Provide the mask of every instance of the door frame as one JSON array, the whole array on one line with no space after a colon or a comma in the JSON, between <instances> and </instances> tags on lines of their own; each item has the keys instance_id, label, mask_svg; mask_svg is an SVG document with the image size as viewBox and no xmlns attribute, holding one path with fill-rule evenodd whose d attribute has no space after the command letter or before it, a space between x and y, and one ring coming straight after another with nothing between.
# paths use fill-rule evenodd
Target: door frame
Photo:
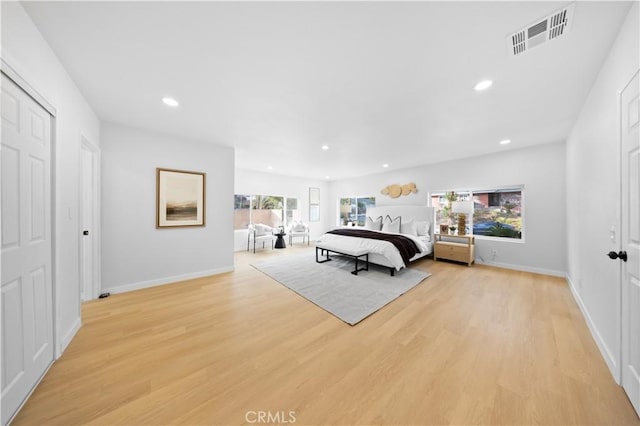
<instances>
[{"instance_id":1,"label":"door frame","mask_svg":"<svg viewBox=\"0 0 640 426\"><path fill-rule=\"evenodd\" d=\"M57 130L57 117L56 108L50 103L32 86L4 58L0 58L0 73L3 74L17 85L24 92L47 111L51 117L50 128L50 204L50 217L51 223L50 227L51 255L51 284L52 334L53 358L41 376L39 377L34 385L8 422L9 425L21 410L55 362L61 355L61 348L59 345L59 334L57 316L57 294L56 290L57 286L56 247L56 210L57 206L56 187L56 178L57 174L56 161L57 142L56 138Z\"/></svg>"},{"instance_id":2,"label":"door frame","mask_svg":"<svg viewBox=\"0 0 640 426\"><path fill-rule=\"evenodd\" d=\"M93 219L94 227L93 234L94 234L92 251L93 263L94 267L92 284L89 289L88 299L86 301L98 298L101 287L101 254L100 249L101 245L100 220L101 222L100 209L100 202L101 196L100 189L101 185L100 176L101 152L99 147L92 142L82 133L80 139L79 161L80 165L79 170L79 177L78 181L82 182L83 177L83 151L87 151L91 152L94 160L93 175L93 179L95 186L93 193L93 199L88 201L92 204L93 210ZM79 229L79 258L78 273L79 281L84 287L83 270L84 259L83 242L83 229ZM79 194L78 213L78 218L83 218L83 208L85 201L82 192L82 183L78 187ZM80 304L86 300L82 299L82 294L85 289L81 288L79 296ZM82 222L79 227L82 228Z\"/></svg>"}]
</instances>

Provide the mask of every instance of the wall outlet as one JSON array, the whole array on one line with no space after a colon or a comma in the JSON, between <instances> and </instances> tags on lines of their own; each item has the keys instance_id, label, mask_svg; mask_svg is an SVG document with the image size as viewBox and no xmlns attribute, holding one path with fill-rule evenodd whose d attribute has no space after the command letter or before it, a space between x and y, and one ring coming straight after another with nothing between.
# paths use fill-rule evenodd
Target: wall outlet
<instances>
[{"instance_id":1,"label":"wall outlet","mask_svg":"<svg viewBox=\"0 0 640 426\"><path fill-rule=\"evenodd\" d=\"M495 249L491 251L492 258L495 259L497 255L497 249L496 251Z\"/></svg>"}]
</instances>

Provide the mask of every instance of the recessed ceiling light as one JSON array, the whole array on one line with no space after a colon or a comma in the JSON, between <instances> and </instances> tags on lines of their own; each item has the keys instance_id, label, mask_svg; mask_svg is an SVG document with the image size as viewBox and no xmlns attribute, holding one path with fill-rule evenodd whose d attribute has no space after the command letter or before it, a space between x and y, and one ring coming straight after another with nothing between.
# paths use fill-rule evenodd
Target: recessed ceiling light
<instances>
[{"instance_id":1,"label":"recessed ceiling light","mask_svg":"<svg viewBox=\"0 0 640 426\"><path fill-rule=\"evenodd\" d=\"M511 140L507 139L503 139L505 140L501 140L500 143L502 145L506 145L511 143Z\"/></svg>"},{"instance_id":2,"label":"recessed ceiling light","mask_svg":"<svg viewBox=\"0 0 640 426\"><path fill-rule=\"evenodd\" d=\"M179 104L175 99L168 97L164 97L163 99L162 97L162 102L167 105L172 107L176 107L180 105Z\"/></svg>"},{"instance_id":3,"label":"recessed ceiling light","mask_svg":"<svg viewBox=\"0 0 640 426\"><path fill-rule=\"evenodd\" d=\"M269 170L273 170L273 167L272 166L268 166L267 169Z\"/></svg>"},{"instance_id":4,"label":"recessed ceiling light","mask_svg":"<svg viewBox=\"0 0 640 426\"><path fill-rule=\"evenodd\" d=\"M330 179L330 176L325 176L325 179Z\"/></svg>"},{"instance_id":5,"label":"recessed ceiling light","mask_svg":"<svg viewBox=\"0 0 640 426\"><path fill-rule=\"evenodd\" d=\"M322 144L321 149L326 151L327 149L328 151L329 147L328 145L323 145Z\"/></svg>"},{"instance_id":6,"label":"recessed ceiling light","mask_svg":"<svg viewBox=\"0 0 640 426\"><path fill-rule=\"evenodd\" d=\"M477 83L474 88L477 91L482 91L487 89L492 86L493 82L490 80L484 80Z\"/></svg>"},{"instance_id":7,"label":"recessed ceiling light","mask_svg":"<svg viewBox=\"0 0 640 426\"><path fill-rule=\"evenodd\" d=\"M389 166L389 164L383 164L382 167L384 168L388 168Z\"/></svg>"}]
</instances>

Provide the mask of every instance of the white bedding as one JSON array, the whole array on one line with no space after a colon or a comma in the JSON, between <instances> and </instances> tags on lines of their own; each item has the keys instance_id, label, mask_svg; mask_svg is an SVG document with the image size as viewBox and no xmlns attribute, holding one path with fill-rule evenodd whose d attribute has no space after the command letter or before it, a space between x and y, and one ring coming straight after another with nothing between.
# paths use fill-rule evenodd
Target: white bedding
<instances>
[{"instance_id":1,"label":"white bedding","mask_svg":"<svg viewBox=\"0 0 640 426\"><path fill-rule=\"evenodd\" d=\"M382 265L385 266L391 266L398 270L406 266L398 250L391 242L380 240L354 237L331 234L325 234L316 242L342 247L348 250L366 249L370 255L375 254L380 255L389 261L390 265ZM421 237L404 234L396 234L402 235L413 240L418 248L419 252L411 260L419 258L431 253L432 247L432 243L429 237ZM371 231L375 233L380 231Z\"/></svg>"}]
</instances>

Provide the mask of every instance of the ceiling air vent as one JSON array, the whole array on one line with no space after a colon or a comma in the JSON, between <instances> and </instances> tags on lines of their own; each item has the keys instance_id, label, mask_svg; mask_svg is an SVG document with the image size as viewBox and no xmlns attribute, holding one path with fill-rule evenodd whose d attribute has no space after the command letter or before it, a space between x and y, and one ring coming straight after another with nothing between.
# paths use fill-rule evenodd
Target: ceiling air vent
<instances>
[{"instance_id":1,"label":"ceiling air vent","mask_svg":"<svg viewBox=\"0 0 640 426\"><path fill-rule=\"evenodd\" d=\"M569 31L573 16L574 2L566 7L553 13L548 16L533 23L511 34L507 39L509 54L513 56L518 56L533 48L543 44L550 40L554 40L565 34Z\"/></svg>"}]
</instances>

